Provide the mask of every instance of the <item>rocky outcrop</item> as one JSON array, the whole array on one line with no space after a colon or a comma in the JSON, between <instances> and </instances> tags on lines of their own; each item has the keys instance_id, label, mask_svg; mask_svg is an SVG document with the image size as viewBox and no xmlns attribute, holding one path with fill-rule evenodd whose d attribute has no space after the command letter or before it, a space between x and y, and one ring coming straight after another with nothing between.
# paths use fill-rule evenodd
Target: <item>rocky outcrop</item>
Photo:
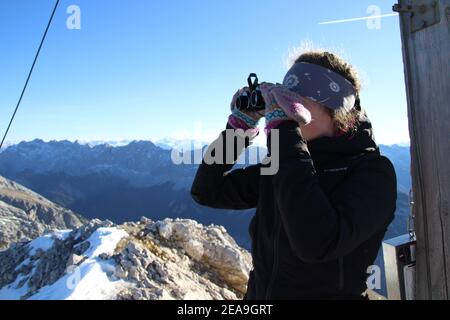
<instances>
[{"instance_id":1,"label":"rocky outcrop","mask_svg":"<svg viewBox=\"0 0 450 320\"><path fill-rule=\"evenodd\" d=\"M28 189L10 180L0 177L0 250L7 248L11 243L33 239L50 230L61 229L59 230L77 228L88 221L71 211L57 205Z\"/></svg>"},{"instance_id":2,"label":"rocky outcrop","mask_svg":"<svg viewBox=\"0 0 450 320\"><path fill-rule=\"evenodd\" d=\"M79 228L71 231L56 232L27 243L15 244L5 251L0 253L0 299L110 299L133 300L189 299L205 299L230 300L242 298L245 292L249 273L252 267L250 254L239 247L223 227L213 225L205 227L192 220L167 220L156 222L143 218L137 223L128 223L119 226L107 221L94 220Z\"/></svg>"}]
</instances>

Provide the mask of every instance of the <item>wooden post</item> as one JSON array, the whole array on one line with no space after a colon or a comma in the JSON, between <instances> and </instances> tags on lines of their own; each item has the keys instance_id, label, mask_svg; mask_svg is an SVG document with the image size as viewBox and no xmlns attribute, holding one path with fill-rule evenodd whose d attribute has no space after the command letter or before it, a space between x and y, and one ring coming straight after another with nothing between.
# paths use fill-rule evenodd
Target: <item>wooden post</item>
<instances>
[{"instance_id":1,"label":"wooden post","mask_svg":"<svg viewBox=\"0 0 450 320\"><path fill-rule=\"evenodd\" d=\"M449 215L450 195L450 0L425 1L400 0L399 4L394 6L394 10L400 13L401 31L408 104L408 111L411 142L414 205L413 210L416 218L417 248L416 287L416 298L420 300L427 299L450 299L450 219Z\"/></svg>"}]
</instances>

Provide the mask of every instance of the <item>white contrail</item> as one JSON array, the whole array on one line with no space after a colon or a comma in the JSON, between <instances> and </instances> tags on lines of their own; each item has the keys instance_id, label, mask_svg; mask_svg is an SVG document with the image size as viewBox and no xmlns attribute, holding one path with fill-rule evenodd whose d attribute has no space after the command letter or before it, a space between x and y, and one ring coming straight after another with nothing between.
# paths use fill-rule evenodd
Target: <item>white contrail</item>
<instances>
[{"instance_id":1,"label":"white contrail","mask_svg":"<svg viewBox=\"0 0 450 320\"><path fill-rule=\"evenodd\" d=\"M318 23L321 25L334 24L350 22L356 21L367 20L382 18L387 17L398 16L398 13L393 13L389 14L375 15L370 16L354 18L338 20L324 22Z\"/></svg>"}]
</instances>

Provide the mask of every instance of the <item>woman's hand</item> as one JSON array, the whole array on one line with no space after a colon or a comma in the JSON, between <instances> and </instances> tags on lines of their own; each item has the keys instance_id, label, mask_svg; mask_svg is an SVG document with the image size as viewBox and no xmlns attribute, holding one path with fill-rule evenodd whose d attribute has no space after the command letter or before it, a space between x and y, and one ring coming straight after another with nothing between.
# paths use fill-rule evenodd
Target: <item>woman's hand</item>
<instances>
[{"instance_id":1,"label":"woman's hand","mask_svg":"<svg viewBox=\"0 0 450 320\"><path fill-rule=\"evenodd\" d=\"M266 103L265 115L266 119L266 131L269 132L283 122L291 120L298 122L300 124L305 125L310 123L312 119L311 114L307 108L302 103L302 97L291 91L286 87L280 84L262 83L260 86L263 97Z\"/></svg>"},{"instance_id":2,"label":"woman's hand","mask_svg":"<svg viewBox=\"0 0 450 320\"><path fill-rule=\"evenodd\" d=\"M243 111L238 109L236 105L237 99L240 96L246 91L249 90L248 87L244 87L236 92L232 99L230 106L231 112L228 123L235 129L241 129L245 131L251 130L256 136L259 132L258 127L259 120L264 117L264 111L260 112L254 111Z\"/></svg>"}]
</instances>

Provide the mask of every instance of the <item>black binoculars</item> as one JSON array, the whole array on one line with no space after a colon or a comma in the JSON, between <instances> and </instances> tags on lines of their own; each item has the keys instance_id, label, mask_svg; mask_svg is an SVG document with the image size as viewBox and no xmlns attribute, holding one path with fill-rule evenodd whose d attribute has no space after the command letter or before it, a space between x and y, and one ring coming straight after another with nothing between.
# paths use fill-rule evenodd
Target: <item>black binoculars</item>
<instances>
[{"instance_id":1,"label":"black binoculars","mask_svg":"<svg viewBox=\"0 0 450 320\"><path fill-rule=\"evenodd\" d=\"M241 95L237 98L236 102L236 106L238 110L245 111L261 111L265 109L266 104L264 100L259 86L257 74L253 73L248 77L248 89Z\"/></svg>"}]
</instances>

